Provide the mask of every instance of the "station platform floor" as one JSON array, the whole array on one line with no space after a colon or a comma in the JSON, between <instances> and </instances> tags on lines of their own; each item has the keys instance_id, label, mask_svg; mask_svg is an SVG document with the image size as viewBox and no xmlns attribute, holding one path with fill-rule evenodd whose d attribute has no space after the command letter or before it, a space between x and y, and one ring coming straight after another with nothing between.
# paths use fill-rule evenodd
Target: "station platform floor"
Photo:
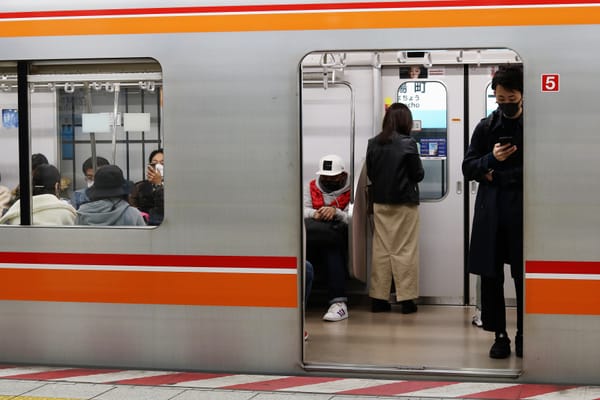
<instances>
[{"instance_id":1,"label":"station platform floor","mask_svg":"<svg viewBox=\"0 0 600 400\"><path fill-rule=\"evenodd\" d=\"M548 400L600 400L600 386L561 386L557 385L466 382L416 381L305 376L254 375L168 371L101 369L36 366L21 366L1 365L0 370L0 400L191 400L308 400L393 399L400 400L467 399L483 399L512 400L525 399Z\"/></svg>"}]
</instances>

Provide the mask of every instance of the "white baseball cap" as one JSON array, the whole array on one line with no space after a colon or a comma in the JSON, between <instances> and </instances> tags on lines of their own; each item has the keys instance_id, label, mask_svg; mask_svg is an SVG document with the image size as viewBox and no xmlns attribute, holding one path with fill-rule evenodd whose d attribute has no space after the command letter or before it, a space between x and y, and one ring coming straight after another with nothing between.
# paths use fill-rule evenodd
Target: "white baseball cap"
<instances>
[{"instance_id":1,"label":"white baseball cap","mask_svg":"<svg viewBox=\"0 0 600 400\"><path fill-rule=\"evenodd\" d=\"M334 154L324 156L320 159L319 164L320 170L316 172L316 175L333 176L337 175L345 171L344 164L342 158Z\"/></svg>"}]
</instances>

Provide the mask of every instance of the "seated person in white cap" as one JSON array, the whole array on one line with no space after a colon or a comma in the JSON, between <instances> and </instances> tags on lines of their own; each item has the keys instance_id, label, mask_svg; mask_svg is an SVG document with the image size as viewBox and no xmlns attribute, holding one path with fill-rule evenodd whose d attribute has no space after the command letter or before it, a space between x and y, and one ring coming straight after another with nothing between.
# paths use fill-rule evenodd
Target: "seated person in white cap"
<instances>
[{"instance_id":1,"label":"seated person in white cap","mask_svg":"<svg viewBox=\"0 0 600 400\"><path fill-rule=\"evenodd\" d=\"M52 165L46 164L41 164L34 170L32 178L32 225L74 225L76 214L72 206L61 200L57 197L60 189L60 182L61 178L58 169ZM17 200L0 219L0 224L18 225L21 223L20 212L20 200Z\"/></svg>"},{"instance_id":2,"label":"seated person in white cap","mask_svg":"<svg viewBox=\"0 0 600 400\"><path fill-rule=\"evenodd\" d=\"M129 204L127 199L133 187L132 182L125 180L121 169L115 165L107 165L99 168L95 173L93 185L86 190L86 194L90 201L81 205L77 212L77 224L82 225L95 225L112 226L121 225L144 226L145 222L140 212Z\"/></svg>"},{"instance_id":3,"label":"seated person in white cap","mask_svg":"<svg viewBox=\"0 0 600 400\"><path fill-rule=\"evenodd\" d=\"M307 258L314 264L316 273L319 269L327 271L327 279L329 303L329 309L322 318L327 321L339 321L348 318L347 299L345 290L347 255L347 237L348 207L350 200L350 188L348 175L341 157L332 154L321 158L319 165L318 178L311 181L304 192L304 216L307 228ZM331 238L317 238L317 233L311 226L327 224L312 223L312 220L329 222L333 226Z\"/></svg>"}]
</instances>

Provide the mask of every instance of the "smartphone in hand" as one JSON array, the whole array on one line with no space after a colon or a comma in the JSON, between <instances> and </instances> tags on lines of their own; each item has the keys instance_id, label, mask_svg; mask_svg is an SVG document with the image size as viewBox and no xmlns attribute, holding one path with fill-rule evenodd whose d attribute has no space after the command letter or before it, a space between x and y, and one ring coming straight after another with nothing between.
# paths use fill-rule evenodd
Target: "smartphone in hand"
<instances>
[{"instance_id":1,"label":"smartphone in hand","mask_svg":"<svg viewBox=\"0 0 600 400\"><path fill-rule=\"evenodd\" d=\"M512 143L513 137L511 136L500 136L498 140L501 145L503 145L507 144Z\"/></svg>"}]
</instances>

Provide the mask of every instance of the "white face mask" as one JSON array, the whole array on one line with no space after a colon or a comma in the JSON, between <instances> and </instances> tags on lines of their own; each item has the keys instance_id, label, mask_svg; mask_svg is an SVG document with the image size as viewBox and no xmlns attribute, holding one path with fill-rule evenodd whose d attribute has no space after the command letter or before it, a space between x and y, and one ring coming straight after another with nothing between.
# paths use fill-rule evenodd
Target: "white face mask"
<instances>
[{"instance_id":1,"label":"white face mask","mask_svg":"<svg viewBox=\"0 0 600 400\"><path fill-rule=\"evenodd\" d=\"M164 165L159 163L158 162L155 166L156 170L160 173L161 177L165 178L164 177Z\"/></svg>"}]
</instances>

